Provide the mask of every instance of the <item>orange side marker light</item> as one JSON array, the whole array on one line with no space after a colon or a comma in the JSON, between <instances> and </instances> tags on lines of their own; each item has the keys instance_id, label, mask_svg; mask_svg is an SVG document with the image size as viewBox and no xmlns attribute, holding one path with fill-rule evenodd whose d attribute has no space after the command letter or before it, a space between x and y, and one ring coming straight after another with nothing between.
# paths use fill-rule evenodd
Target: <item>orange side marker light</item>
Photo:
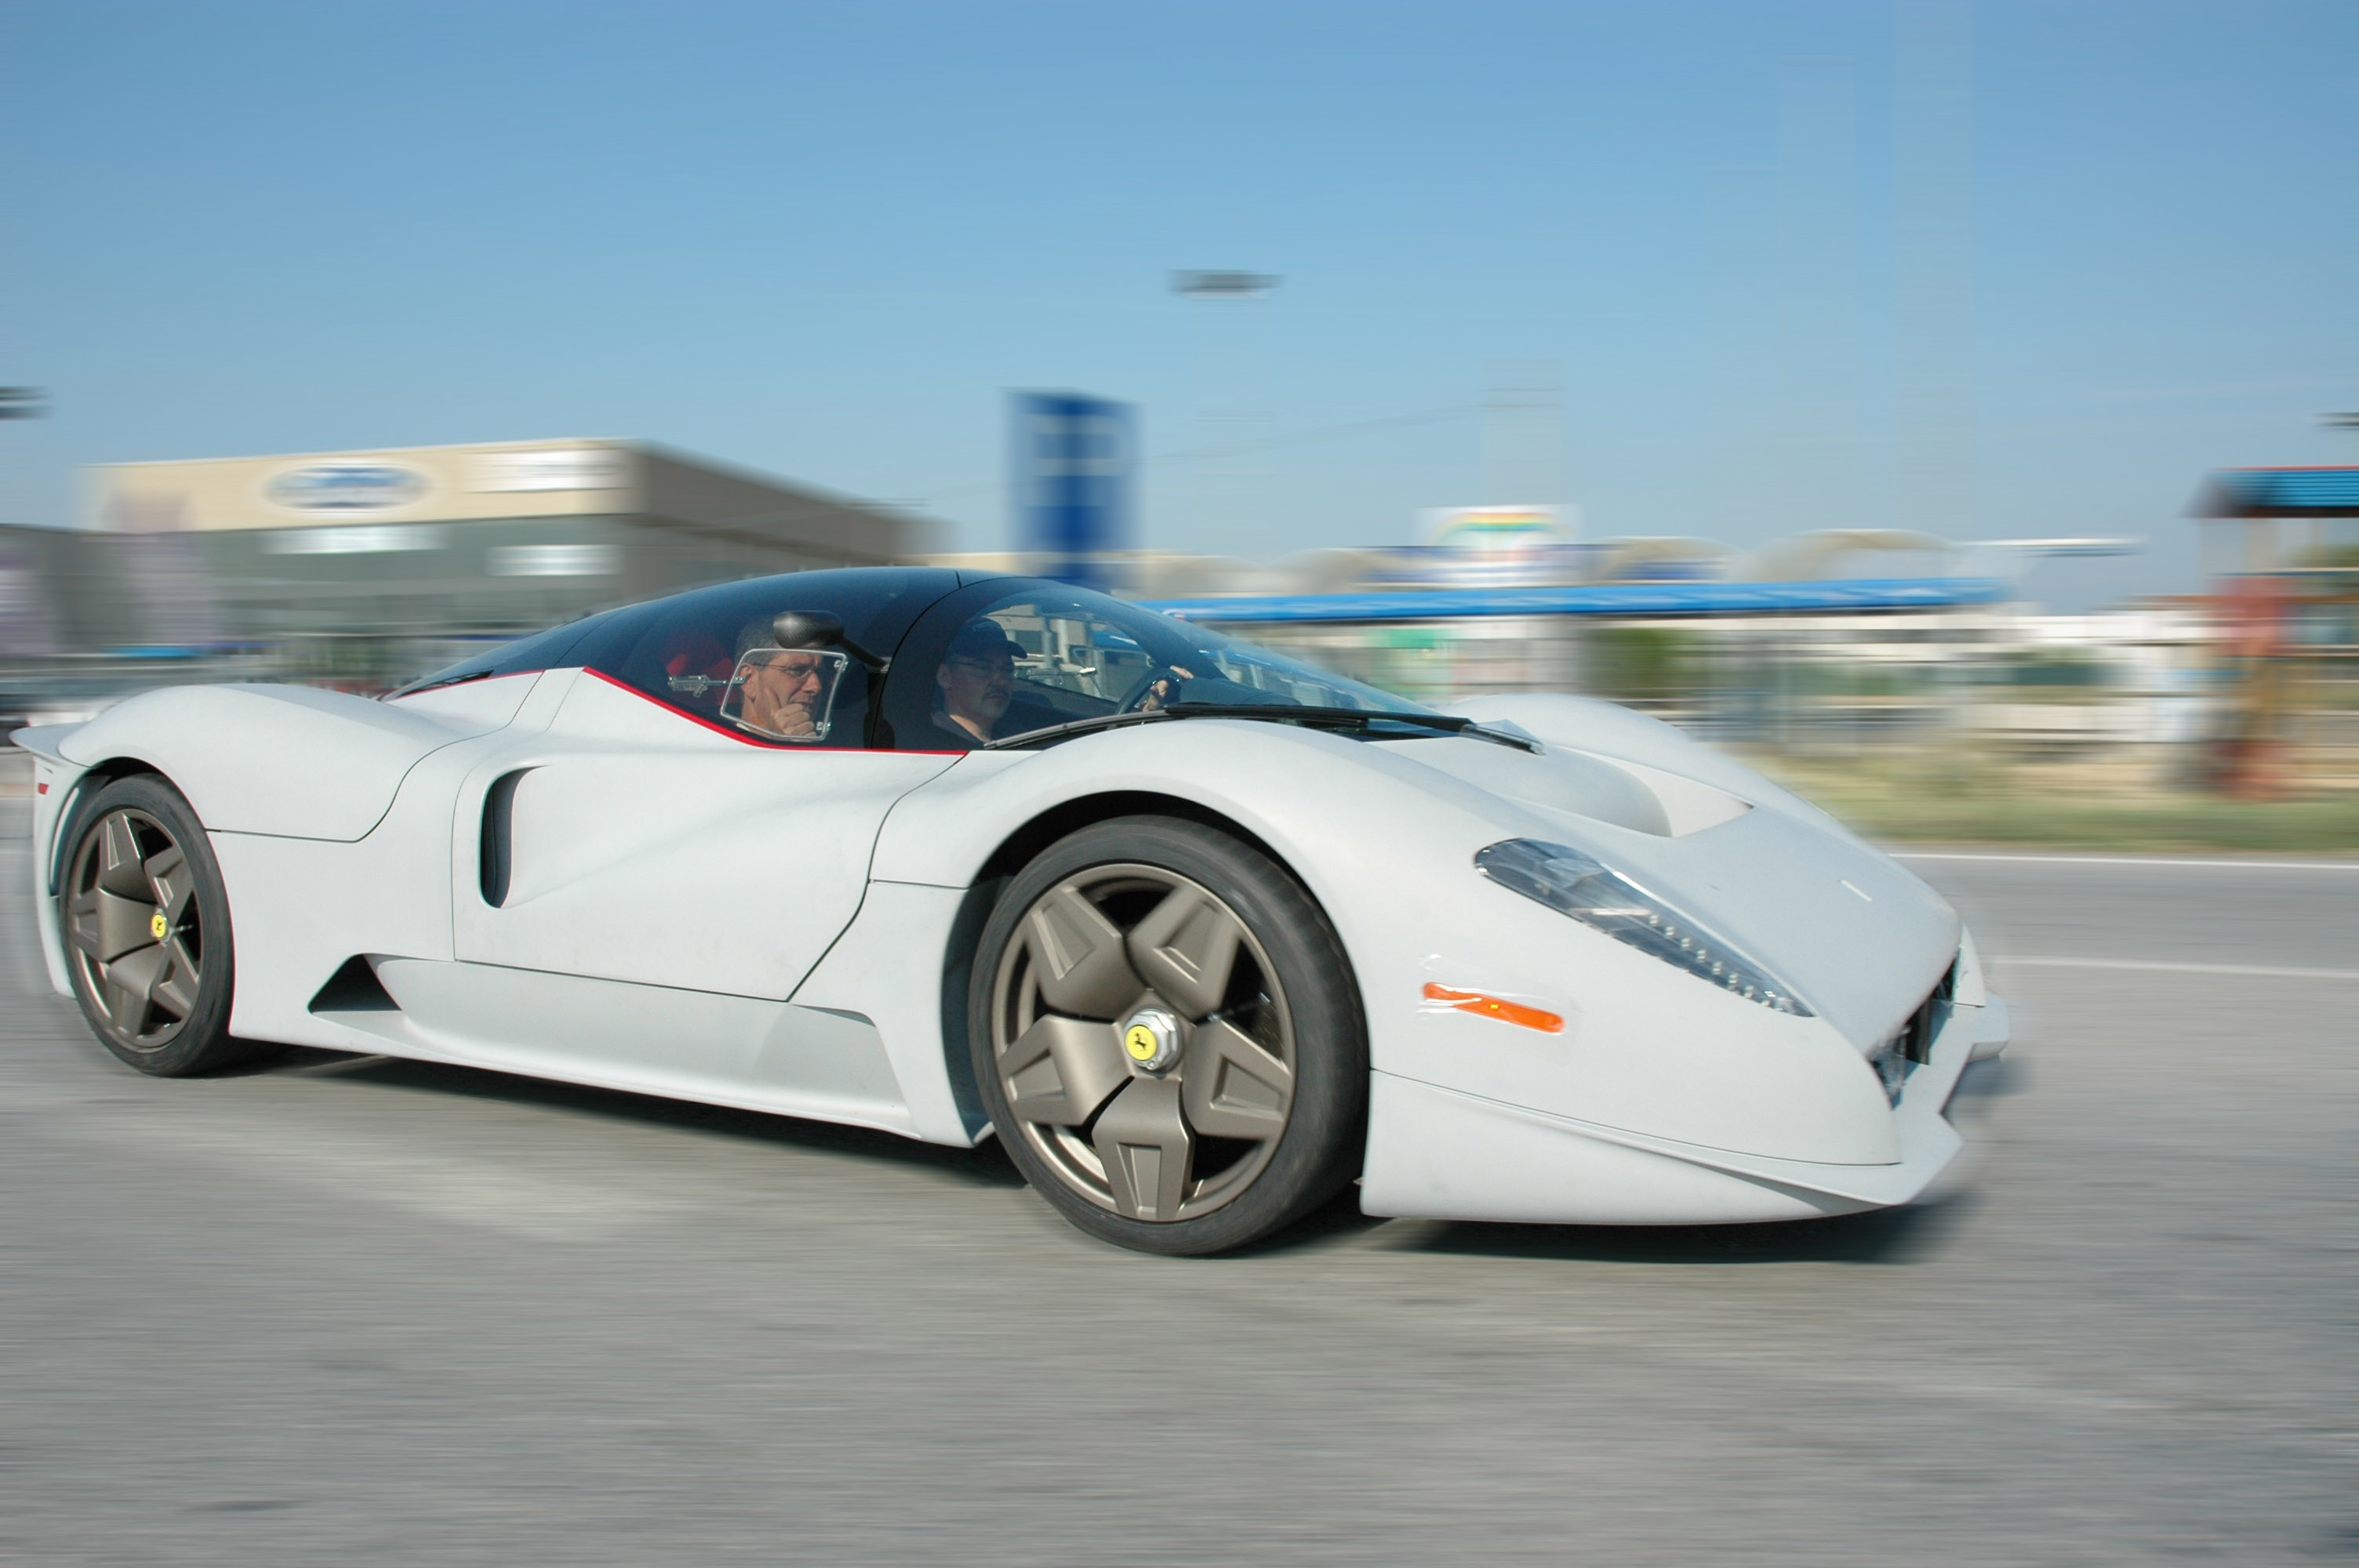
<instances>
[{"instance_id":1,"label":"orange side marker light","mask_svg":"<svg viewBox=\"0 0 2359 1568\"><path fill-rule=\"evenodd\" d=\"M1454 1010L1496 1019L1543 1033L1559 1033L1564 1029L1563 1018L1555 1013L1477 992L1459 989L1428 981L1422 991L1428 1000L1444 1003Z\"/></svg>"}]
</instances>

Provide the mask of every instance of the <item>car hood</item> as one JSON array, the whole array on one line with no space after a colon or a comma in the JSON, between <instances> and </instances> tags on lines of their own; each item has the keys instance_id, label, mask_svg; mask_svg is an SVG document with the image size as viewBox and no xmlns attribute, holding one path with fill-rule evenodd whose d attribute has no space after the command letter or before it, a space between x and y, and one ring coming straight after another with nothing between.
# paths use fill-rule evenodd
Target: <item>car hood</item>
<instances>
[{"instance_id":1,"label":"car hood","mask_svg":"<svg viewBox=\"0 0 2359 1568\"><path fill-rule=\"evenodd\" d=\"M1605 705L1562 698L1526 698L1462 705L1487 723L1517 729L1539 741L1538 754L1459 737L1389 743L1386 749L1478 789L1547 826L1540 834L1594 856L1760 962L1860 1051L1872 1051L1905 1022L1955 960L1963 928L1955 911L1919 879L1819 811L1733 760L1650 719Z\"/></svg>"}]
</instances>

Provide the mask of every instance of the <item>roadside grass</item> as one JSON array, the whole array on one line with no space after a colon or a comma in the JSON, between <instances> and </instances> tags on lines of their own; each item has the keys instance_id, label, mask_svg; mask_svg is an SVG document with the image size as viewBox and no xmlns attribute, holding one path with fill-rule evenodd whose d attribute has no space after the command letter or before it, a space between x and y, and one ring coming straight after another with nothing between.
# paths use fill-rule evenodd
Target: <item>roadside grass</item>
<instances>
[{"instance_id":1,"label":"roadside grass","mask_svg":"<svg viewBox=\"0 0 2359 1568\"><path fill-rule=\"evenodd\" d=\"M1843 757L1756 754L1746 760L1862 833L1876 840L2128 851L2359 852L2359 791L2274 801L2244 800L2158 784L2148 765L2017 762L1919 752L1898 755L1859 754Z\"/></svg>"}]
</instances>

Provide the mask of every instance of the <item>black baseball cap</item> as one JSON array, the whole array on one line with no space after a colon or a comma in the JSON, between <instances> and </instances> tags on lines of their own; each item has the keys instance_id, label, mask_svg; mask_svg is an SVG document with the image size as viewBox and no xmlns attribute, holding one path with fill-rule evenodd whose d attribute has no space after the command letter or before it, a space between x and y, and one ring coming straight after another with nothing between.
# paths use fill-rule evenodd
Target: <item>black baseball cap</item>
<instances>
[{"instance_id":1,"label":"black baseball cap","mask_svg":"<svg viewBox=\"0 0 2359 1568\"><path fill-rule=\"evenodd\" d=\"M982 661L993 658L1004 651L1012 658L1021 658L1025 651L1021 645L1009 637L998 622L986 617L966 622L952 637L945 657Z\"/></svg>"}]
</instances>

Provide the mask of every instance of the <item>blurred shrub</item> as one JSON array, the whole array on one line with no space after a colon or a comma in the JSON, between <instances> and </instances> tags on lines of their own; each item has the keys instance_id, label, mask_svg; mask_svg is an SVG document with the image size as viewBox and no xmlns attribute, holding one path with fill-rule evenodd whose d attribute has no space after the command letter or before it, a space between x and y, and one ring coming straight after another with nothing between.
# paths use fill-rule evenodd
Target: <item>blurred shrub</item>
<instances>
[{"instance_id":1,"label":"blurred shrub","mask_svg":"<svg viewBox=\"0 0 2359 1568\"><path fill-rule=\"evenodd\" d=\"M1584 650L1588 688L1593 694L1623 702L1669 702L1690 697L1710 687L1711 669L1706 648L1695 634L1671 628L1608 625L1591 628Z\"/></svg>"}]
</instances>

